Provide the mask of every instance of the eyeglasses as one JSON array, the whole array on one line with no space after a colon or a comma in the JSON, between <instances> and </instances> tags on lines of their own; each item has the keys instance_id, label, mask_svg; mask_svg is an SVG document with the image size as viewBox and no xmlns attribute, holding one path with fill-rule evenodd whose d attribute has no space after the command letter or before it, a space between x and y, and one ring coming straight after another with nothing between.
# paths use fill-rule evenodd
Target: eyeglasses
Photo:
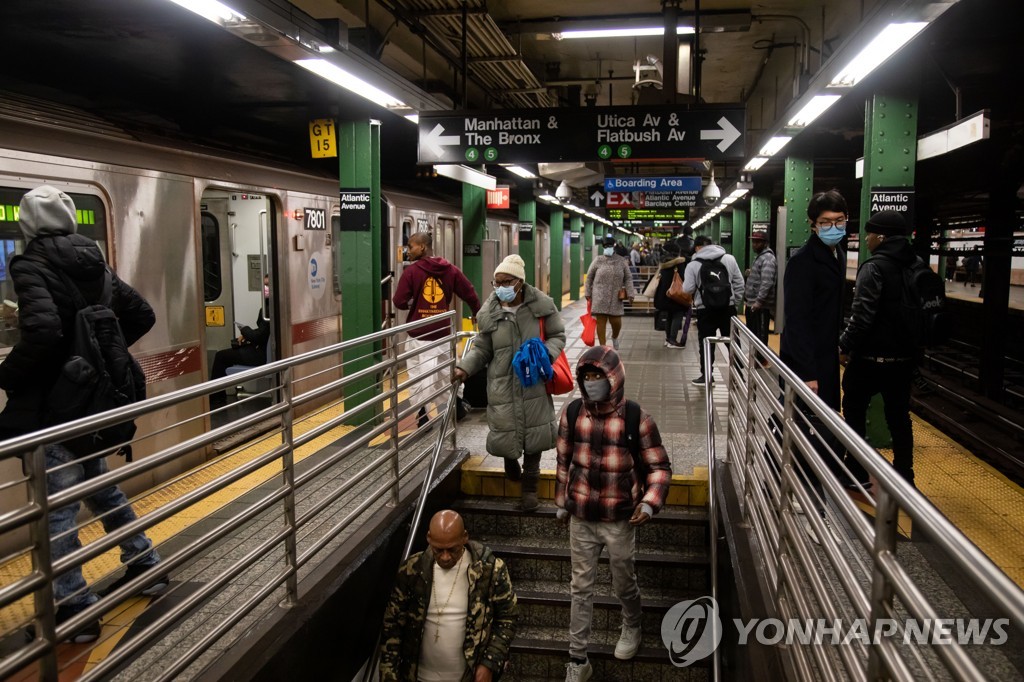
<instances>
[{"instance_id":1,"label":"eyeglasses","mask_svg":"<svg viewBox=\"0 0 1024 682\"><path fill-rule=\"evenodd\" d=\"M845 219L841 221L833 221L817 222L816 226L820 228L826 228L833 227L843 229L845 229L847 224Z\"/></svg>"},{"instance_id":2,"label":"eyeglasses","mask_svg":"<svg viewBox=\"0 0 1024 682\"><path fill-rule=\"evenodd\" d=\"M493 287L513 286L519 281L516 279L511 279L509 280L492 280L491 283Z\"/></svg>"}]
</instances>

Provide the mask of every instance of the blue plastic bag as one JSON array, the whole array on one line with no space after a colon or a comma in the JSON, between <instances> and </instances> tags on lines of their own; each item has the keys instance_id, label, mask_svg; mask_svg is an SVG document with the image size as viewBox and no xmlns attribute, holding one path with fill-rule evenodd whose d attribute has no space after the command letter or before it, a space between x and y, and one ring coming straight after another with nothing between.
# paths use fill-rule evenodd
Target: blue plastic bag
<instances>
[{"instance_id":1,"label":"blue plastic bag","mask_svg":"<svg viewBox=\"0 0 1024 682\"><path fill-rule=\"evenodd\" d=\"M547 348L539 338L534 337L525 341L517 351L512 361L513 370L524 387L530 387L537 383L546 383L553 375L553 370Z\"/></svg>"}]
</instances>

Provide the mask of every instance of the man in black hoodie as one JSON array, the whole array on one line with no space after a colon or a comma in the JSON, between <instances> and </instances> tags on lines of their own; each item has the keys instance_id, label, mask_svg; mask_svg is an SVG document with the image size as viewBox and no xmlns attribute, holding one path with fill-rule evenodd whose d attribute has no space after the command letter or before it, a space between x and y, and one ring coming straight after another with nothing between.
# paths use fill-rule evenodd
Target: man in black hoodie
<instances>
[{"instance_id":1,"label":"man in black hoodie","mask_svg":"<svg viewBox=\"0 0 1024 682\"><path fill-rule=\"evenodd\" d=\"M0 417L0 435L6 438L30 432L52 425L46 418L49 394L65 361L72 352L77 307L65 281L74 285L88 304L96 303L103 297L107 277L110 281L110 308L116 313L126 344L132 345L156 323L153 310L141 295L107 269L102 252L94 241L77 233L76 208L70 196L46 184L25 194L20 203L19 224L27 243L23 253L11 261L9 270L18 299L20 338L0 367L0 386L7 394L7 403ZM104 474L108 469L104 457L81 456L59 442L45 446L48 496ZM53 585L58 625L81 612L98 599L86 584L79 565L54 578ZM125 495L115 484L85 498L86 504L101 520L108 533L137 519ZM51 558L54 562L81 547L75 519L81 503L77 501L50 512ZM122 561L127 564L127 574L116 585L142 575L161 560L149 539L140 532L120 542ZM99 619L84 624L70 639L75 642L88 642L99 638ZM142 592L151 595L167 587L167 577L155 575Z\"/></svg>"},{"instance_id":2,"label":"man in black hoodie","mask_svg":"<svg viewBox=\"0 0 1024 682\"><path fill-rule=\"evenodd\" d=\"M895 470L910 483L914 482L912 425L909 413L911 388L918 352L913 342L914 334L906 326L907 320L902 311L904 272L918 259L907 238L908 230L902 215L894 211L882 211L870 217L865 227L867 247L872 256L858 270L851 317L839 340L840 361L847 367L843 379L843 412L846 422L861 436L865 436L867 408L872 397L879 392L883 398L885 419L892 437ZM867 476L853 457L847 457L847 465L858 481L867 482Z\"/></svg>"}]
</instances>

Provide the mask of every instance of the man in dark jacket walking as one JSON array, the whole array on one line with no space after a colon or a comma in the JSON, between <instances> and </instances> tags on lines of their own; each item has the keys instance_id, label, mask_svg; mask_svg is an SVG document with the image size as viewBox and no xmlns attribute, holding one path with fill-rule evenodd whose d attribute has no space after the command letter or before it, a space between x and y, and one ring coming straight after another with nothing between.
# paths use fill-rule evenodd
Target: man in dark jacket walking
<instances>
[{"instance_id":1,"label":"man in dark jacket walking","mask_svg":"<svg viewBox=\"0 0 1024 682\"><path fill-rule=\"evenodd\" d=\"M859 267L852 307L852 315L839 340L840 360L847 367L843 379L843 413L846 421L859 436L865 436L867 409L872 396L881 393L884 405L884 414L892 439L895 470L910 483L914 483L912 422L909 416L911 388L918 352L913 340L914 334L906 325L906 317L902 310L904 273L918 259L907 238L908 228L901 214L894 211L882 211L872 216L865 225L866 243L872 256ZM848 456L847 464L855 478L863 484L868 478L857 461Z\"/></svg>"},{"instance_id":2,"label":"man in dark jacket walking","mask_svg":"<svg viewBox=\"0 0 1024 682\"><path fill-rule=\"evenodd\" d=\"M427 232L418 232L409 237L408 254L412 263L405 268L396 288L392 301L397 309L409 311L406 322L411 322L444 314L450 309L454 295L458 295L471 309L474 322L481 304L475 288L459 269L442 257L434 257L432 253L432 235ZM408 360L409 382L424 377L429 377L413 385L412 392L421 395L430 395L448 384L447 378L441 377L438 368L448 358L449 347L442 345L423 350ZM444 320L411 331L404 350L419 350L446 336L449 327ZM419 422L421 426L427 422L429 402L419 410Z\"/></svg>"},{"instance_id":3,"label":"man in dark jacket walking","mask_svg":"<svg viewBox=\"0 0 1024 682\"><path fill-rule=\"evenodd\" d=\"M127 345L139 340L156 322L153 310L141 295L107 269L101 251L93 240L77 234L76 208L70 196L46 184L27 193L20 202L19 224L27 243L23 254L11 261L10 272L18 298L20 338L0 367L0 386L7 394L8 402L0 418L0 427L5 438L53 425L44 417L48 410L47 399L72 348L77 307L65 281L72 283L89 304L101 300L108 277L111 285L110 307L116 314ZM80 456L60 442L45 446L48 496L107 473L104 457ZM79 565L56 577L52 585L57 605L56 620L59 625L98 600L85 582ZM87 505L101 520L108 533L137 519L124 493L116 486L109 486L84 499ZM56 561L81 547L75 521L80 505L77 501L50 512L51 560ZM122 562L127 563L127 574L118 584L141 576L161 560L149 539L141 532L120 542ZM99 635L99 620L85 624L71 639L76 642L94 641ZM143 593L152 595L168 586L167 577L154 575Z\"/></svg>"}]
</instances>

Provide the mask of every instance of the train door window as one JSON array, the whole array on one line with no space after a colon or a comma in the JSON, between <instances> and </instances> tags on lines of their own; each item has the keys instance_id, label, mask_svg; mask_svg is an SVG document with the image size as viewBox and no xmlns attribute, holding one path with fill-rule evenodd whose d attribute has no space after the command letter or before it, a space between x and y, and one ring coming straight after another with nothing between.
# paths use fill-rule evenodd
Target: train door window
<instances>
[{"instance_id":1,"label":"train door window","mask_svg":"<svg viewBox=\"0 0 1024 682\"><path fill-rule=\"evenodd\" d=\"M11 258L24 252L27 243L18 223L19 206L22 198L31 188L0 187L0 302L0 352L16 344L20 337L17 326L18 301L10 275L9 266ZM96 195L66 191L76 207L77 232L96 241L105 258L109 259L107 244L107 212L102 200Z\"/></svg>"},{"instance_id":2,"label":"train door window","mask_svg":"<svg viewBox=\"0 0 1024 682\"><path fill-rule=\"evenodd\" d=\"M456 252L456 221L450 218L438 218L435 236L434 253L447 259L449 262L459 264L461 260Z\"/></svg>"},{"instance_id":3,"label":"train door window","mask_svg":"<svg viewBox=\"0 0 1024 682\"><path fill-rule=\"evenodd\" d=\"M220 223L212 213L202 210L201 217L201 235L203 266L203 278L204 300L208 302L214 301L220 297L223 288L222 279L220 237Z\"/></svg>"},{"instance_id":4,"label":"train door window","mask_svg":"<svg viewBox=\"0 0 1024 682\"><path fill-rule=\"evenodd\" d=\"M402 222L402 262L408 262L409 258L408 251L408 247L409 239L414 232L413 222L411 218L405 218Z\"/></svg>"}]
</instances>

